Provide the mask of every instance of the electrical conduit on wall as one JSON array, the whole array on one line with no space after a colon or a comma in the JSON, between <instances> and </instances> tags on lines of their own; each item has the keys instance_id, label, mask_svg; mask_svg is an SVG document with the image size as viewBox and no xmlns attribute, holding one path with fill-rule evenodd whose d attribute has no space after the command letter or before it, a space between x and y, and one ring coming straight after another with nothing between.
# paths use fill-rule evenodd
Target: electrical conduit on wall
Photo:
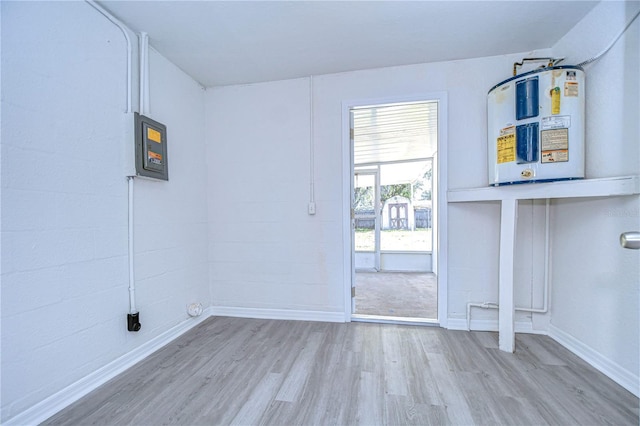
<instances>
[{"instance_id":1,"label":"electrical conduit on wall","mask_svg":"<svg viewBox=\"0 0 640 426\"><path fill-rule=\"evenodd\" d=\"M313 83L313 76L309 76L309 129L310 135L309 139L310 155L310 191L308 209L308 214L313 216L316 212L315 193L315 157L314 134L314 106Z\"/></svg>"},{"instance_id":2,"label":"electrical conduit on wall","mask_svg":"<svg viewBox=\"0 0 640 426\"><path fill-rule=\"evenodd\" d=\"M92 0L86 0L84 1L95 9L121 30L125 38L127 45L127 76L126 113L132 113L132 43L129 34L129 29L120 21Z\"/></svg>"},{"instance_id":3,"label":"electrical conduit on wall","mask_svg":"<svg viewBox=\"0 0 640 426\"><path fill-rule=\"evenodd\" d=\"M128 327L129 331L138 331L140 328L139 317L135 299L135 269L134 246L134 175L127 175L128 195L128 259L129 281L128 291L129 293L129 304ZM125 25L106 10L92 0L84 0L91 6L121 30L125 38L127 46L127 77L126 110L126 114L132 114L132 83L133 51L132 42L129 34L130 30ZM139 80L139 110L142 115L148 111L148 37L146 33L142 32L139 36L140 67ZM125 143L132 143L132 141L125 141Z\"/></svg>"},{"instance_id":4,"label":"electrical conduit on wall","mask_svg":"<svg viewBox=\"0 0 640 426\"><path fill-rule=\"evenodd\" d=\"M128 176L128 246L129 260L128 264L129 268L129 298L130 306L129 313L133 315L138 313L135 303L135 273L133 257L134 249L134 176Z\"/></svg>"},{"instance_id":5,"label":"electrical conduit on wall","mask_svg":"<svg viewBox=\"0 0 640 426\"><path fill-rule=\"evenodd\" d=\"M129 313L127 317L127 326L128 330L138 332L141 328L140 317L135 302L135 260L134 241L135 237L134 232L134 184L135 176L127 176L128 182L128 249L129 271L129 298L130 306ZM142 31L139 35L139 114L147 114L148 110L149 89L148 82L148 35Z\"/></svg>"},{"instance_id":6,"label":"electrical conduit on wall","mask_svg":"<svg viewBox=\"0 0 640 426\"><path fill-rule=\"evenodd\" d=\"M608 52L616 43L627 30L640 15L640 10L638 10L631 19L626 25L618 34L613 40L605 49L595 56L582 62L578 64L579 67L583 67L592 63L598 60Z\"/></svg>"},{"instance_id":7,"label":"electrical conduit on wall","mask_svg":"<svg viewBox=\"0 0 640 426\"><path fill-rule=\"evenodd\" d=\"M148 58L149 48L149 40L147 32L139 32L139 49L140 55L139 62L140 60L139 71L139 113L142 115L149 115L149 62Z\"/></svg>"}]
</instances>

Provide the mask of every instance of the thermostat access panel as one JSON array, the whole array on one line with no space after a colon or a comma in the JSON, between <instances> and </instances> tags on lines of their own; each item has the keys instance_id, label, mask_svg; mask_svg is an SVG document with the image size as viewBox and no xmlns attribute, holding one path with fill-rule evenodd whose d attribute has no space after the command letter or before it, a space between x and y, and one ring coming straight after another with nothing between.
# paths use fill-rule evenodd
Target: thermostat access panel
<instances>
[{"instance_id":1,"label":"thermostat access panel","mask_svg":"<svg viewBox=\"0 0 640 426\"><path fill-rule=\"evenodd\" d=\"M163 180L168 180L167 145L167 137L166 126L136 112L135 117L135 133L136 155L136 172L138 176L148 177Z\"/></svg>"}]
</instances>

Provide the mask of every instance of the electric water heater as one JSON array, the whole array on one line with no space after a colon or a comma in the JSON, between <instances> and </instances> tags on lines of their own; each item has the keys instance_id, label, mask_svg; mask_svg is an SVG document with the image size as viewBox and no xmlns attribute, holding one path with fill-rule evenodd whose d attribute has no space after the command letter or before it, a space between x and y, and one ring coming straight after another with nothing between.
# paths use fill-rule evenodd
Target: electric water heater
<instances>
[{"instance_id":1,"label":"electric water heater","mask_svg":"<svg viewBox=\"0 0 640 426\"><path fill-rule=\"evenodd\" d=\"M488 93L488 157L489 185L495 186L508 184L578 179L584 178L585 140L584 136L585 94L585 78L583 68L576 66L551 66L524 73L508 79L494 86Z\"/></svg>"}]
</instances>

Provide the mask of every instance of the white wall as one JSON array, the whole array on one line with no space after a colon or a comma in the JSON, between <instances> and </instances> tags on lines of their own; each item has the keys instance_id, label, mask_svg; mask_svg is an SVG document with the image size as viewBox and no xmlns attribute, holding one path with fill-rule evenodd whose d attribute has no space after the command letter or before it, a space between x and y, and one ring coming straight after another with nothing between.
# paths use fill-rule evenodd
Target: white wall
<instances>
[{"instance_id":1,"label":"white wall","mask_svg":"<svg viewBox=\"0 0 640 426\"><path fill-rule=\"evenodd\" d=\"M640 196L631 196L608 199L559 201L554 203L552 211L552 324L552 332L597 357L605 367L633 383L637 395L639 368L639 327L640 251L621 249L617 240L621 232L640 230ZM640 20L636 21L602 60L586 66L587 125L586 132L586 173L588 178L635 175L640 173ZM603 2L597 6L568 34L553 47L553 52L560 56L566 55L569 63L577 63L594 56L609 44L640 7L638 2Z\"/></svg>"},{"instance_id":2,"label":"white wall","mask_svg":"<svg viewBox=\"0 0 640 426\"><path fill-rule=\"evenodd\" d=\"M200 302L207 308L210 298L208 283L208 258L206 194L206 165L204 131L204 88L151 48L149 61L150 75L150 116L167 126L169 166L169 183L140 179L135 181L136 263L136 274L137 304L142 316L141 321L149 333L155 334L172 326L186 318L186 303Z\"/></svg>"},{"instance_id":3,"label":"white wall","mask_svg":"<svg viewBox=\"0 0 640 426\"><path fill-rule=\"evenodd\" d=\"M309 80L303 79L209 89L206 96L209 181L210 252L212 304L217 306L344 313L344 246L351 243L342 239L346 205L342 206L343 176L342 102L408 96L444 91L448 92L448 176L450 188L487 186L486 93L493 85L509 77L514 61L530 55L544 55L545 50L514 55L360 71L314 77L315 181L317 215L307 216L309 185ZM497 248L499 236L499 206L489 203L449 206L449 317L464 322L467 301L497 301ZM519 272L519 302L531 306L531 286L541 287L541 274L532 271L531 261L542 264L539 255L530 253L532 244L537 252L542 253L542 241L537 236L531 241L532 223L539 220L545 208L522 203L522 216L535 209L537 217L521 221L522 235L518 252L524 263ZM478 312L476 317L496 320L495 312Z\"/></svg>"},{"instance_id":4,"label":"white wall","mask_svg":"<svg viewBox=\"0 0 640 426\"><path fill-rule=\"evenodd\" d=\"M124 148L126 97L126 45L121 32L85 2L2 2L2 313L2 419L3 423L187 319L185 304L194 301L208 302L204 139L203 130L203 90L187 76L156 53L151 51L151 117L168 125L170 182L164 183L136 180L136 241L138 292L137 299L143 329L137 334L126 331L128 304L127 230L127 185L124 173Z\"/></svg>"},{"instance_id":5,"label":"white wall","mask_svg":"<svg viewBox=\"0 0 640 426\"><path fill-rule=\"evenodd\" d=\"M341 227L327 204L339 201L339 194L325 194L321 187L327 173L318 165L318 213L314 216L307 215L307 204L309 200L309 121L308 80L300 79L273 83L208 89L207 94L207 142L210 261L210 279L213 305L240 308L282 309L329 312L342 310L342 294L336 294L328 284L339 282L341 277Z\"/></svg>"}]
</instances>

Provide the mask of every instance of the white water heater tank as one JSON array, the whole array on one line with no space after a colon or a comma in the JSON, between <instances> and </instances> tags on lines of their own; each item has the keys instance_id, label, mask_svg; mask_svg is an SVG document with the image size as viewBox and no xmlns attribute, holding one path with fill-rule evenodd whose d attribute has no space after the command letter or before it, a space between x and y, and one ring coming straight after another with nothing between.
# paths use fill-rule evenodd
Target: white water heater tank
<instances>
[{"instance_id":1,"label":"white water heater tank","mask_svg":"<svg viewBox=\"0 0 640 426\"><path fill-rule=\"evenodd\" d=\"M489 185L495 186L508 184L578 179L584 178L585 150L584 123L585 109L585 73L579 66L552 66L520 74L496 85L488 92L488 157Z\"/></svg>"}]
</instances>

